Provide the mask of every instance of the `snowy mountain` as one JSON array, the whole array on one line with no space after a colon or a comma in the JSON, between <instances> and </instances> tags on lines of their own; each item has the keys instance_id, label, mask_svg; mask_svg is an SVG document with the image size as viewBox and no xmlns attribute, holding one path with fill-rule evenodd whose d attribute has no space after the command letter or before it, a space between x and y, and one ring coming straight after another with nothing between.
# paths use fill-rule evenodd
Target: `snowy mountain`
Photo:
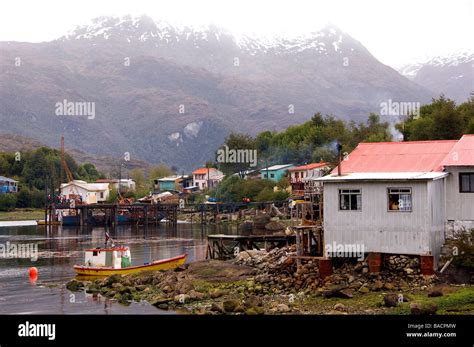
<instances>
[{"instance_id":1,"label":"snowy mountain","mask_svg":"<svg viewBox=\"0 0 474 347\"><path fill-rule=\"evenodd\" d=\"M400 68L399 72L406 77L438 94L443 94L448 97L453 99L458 102L465 102L474 90L474 53L464 52L446 56L438 56L425 61L406 65Z\"/></svg>"},{"instance_id":2,"label":"snowy mountain","mask_svg":"<svg viewBox=\"0 0 474 347\"><path fill-rule=\"evenodd\" d=\"M153 163L164 162L182 169L189 169L213 157L213 153L231 131L254 134L263 130L279 130L307 120L316 112L331 114L347 119L363 121L370 112L380 112L380 103L388 101L428 102L434 94L376 60L362 44L336 27L328 26L302 37L278 37L268 38L236 37L220 28L209 26L202 28L180 27L157 21L145 16L136 18L128 16L123 18L105 17L97 18L87 25L77 27L66 35L51 42L34 43L0 42L0 120L5 127L2 131L40 139L48 145L56 145L60 134L64 134L70 146L93 154L122 156L126 151L133 156ZM96 110L95 118L55 115L55 105L63 100L93 102ZM21 64L14 64L20 56Z\"/></svg>"}]
</instances>

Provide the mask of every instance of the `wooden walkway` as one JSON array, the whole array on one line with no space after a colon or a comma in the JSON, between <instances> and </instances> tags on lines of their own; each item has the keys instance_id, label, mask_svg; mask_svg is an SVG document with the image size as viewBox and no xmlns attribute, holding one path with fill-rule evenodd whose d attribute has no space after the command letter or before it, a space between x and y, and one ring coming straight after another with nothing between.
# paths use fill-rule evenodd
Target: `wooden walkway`
<instances>
[{"instance_id":1,"label":"wooden walkway","mask_svg":"<svg viewBox=\"0 0 474 347\"><path fill-rule=\"evenodd\" d=\"M257 210L269 210L273 205L277 207L285 207L284 215L290 216L287 201L268 201L264 202L252 202L246 203L242 202L238 203L234 202L228 203L224 203L220 202L214 203L190 204L185 207L178 207L178 214L194 214L199 215L201 224L207 224L209 215L214 216L214 221L217 214L230 214L235 213L253 208Z\"/></svg>"},{"instance_id":2,"label":"wooden walkway","mask_svg":"<svg viewBox=\"0 0 474 347\"><path fill-rule=\"evenodd\" d=\"M51 225L57 222L57 211L68 212L64 215L77 216L77 225L81 226L94 225L106 225L115 226L121 223L133 223L147 225L153 223L157 223L165 218L175 228L177 224L178 204L146 204L142 203L128 204L115 204L99 203L97 204L89 204L77 205L72 207L67 205L55 204L49 204L45 209L45 217L46 225ZM122 217L127 216L126 221Z\"/></svg>"}]
</instances>

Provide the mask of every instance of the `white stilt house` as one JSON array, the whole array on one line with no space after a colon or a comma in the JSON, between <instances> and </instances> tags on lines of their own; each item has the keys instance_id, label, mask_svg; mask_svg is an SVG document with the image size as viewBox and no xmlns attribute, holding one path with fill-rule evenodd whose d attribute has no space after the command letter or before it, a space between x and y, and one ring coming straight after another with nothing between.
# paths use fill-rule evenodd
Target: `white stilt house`
<instances>
[{"instance_id":1,"label":"white stilt house","mask_svg":"<svg viewBox=\"0 0 474 347\"><path fill-rule=\"evenodd\" d=\"M324 236L326 244L362 244L366 253L420 255L432 269L436 264L447 233L455 229L474 227L474 135L465 135L459 140L398 142L382 143L361 143L340 163L341 175L335 168L330 175L315 179L324 184Z\"/></svg>"}]
</instances>

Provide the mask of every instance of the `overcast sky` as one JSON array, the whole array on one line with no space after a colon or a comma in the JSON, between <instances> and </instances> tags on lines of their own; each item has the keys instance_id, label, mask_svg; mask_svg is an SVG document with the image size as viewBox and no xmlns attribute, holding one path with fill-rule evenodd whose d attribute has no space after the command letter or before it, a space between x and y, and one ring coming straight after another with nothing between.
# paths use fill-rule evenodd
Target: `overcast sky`
<instances>
[{"instance_id":1,"label":"overcast sky","mask_svg":"<svg viewBox=\"0 0 474 347\"><path fill-rule=\"evenodd\" d=\"M473 50L474 25L473 0L335 0L317 1L289 0L285 1L275 0L130 0L126 1L120 0L6 0L1 2L0 17L0 40L28 41L35 42L52 40L65 34L76 26L89 23L92 18L104 15L119 16L129 14L138 16L144 14L148 15L156 20L165 20L173 24L196 25L216 24L236 34L265 35L285 34L290 36L308 33L327 23L332 23L364 44L374 56L384 63L396 67L405 63L417 61L433 56Z\"/></svg>"}]
</instances>

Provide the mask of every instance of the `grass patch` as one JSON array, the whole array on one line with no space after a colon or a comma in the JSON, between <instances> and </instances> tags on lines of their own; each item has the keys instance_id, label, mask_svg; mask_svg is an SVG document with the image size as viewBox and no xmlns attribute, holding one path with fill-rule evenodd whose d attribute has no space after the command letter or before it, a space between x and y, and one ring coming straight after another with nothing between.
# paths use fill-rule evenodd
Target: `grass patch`
<instances>
[{"instance_id":1,"label":"grass patch","mask_svg":"<svg viewBox=\"0 0 474 347\"><path fill-rule=\"evenodd\" d=\"M368 309L376 310L381 308L383 301L383 294L380 292L371 292L364 294L354 293L354 297L350 299L340 298L326 298L321 295L311 295L308 297L304 298L302 302L295 300L295 304L304 310L308 310L315 313L326 313L332 310L336 304L341 303L346 307L346 312L351 313L361 313Z\"/></svg>"},{"instance_id":2,"label":"grass patch","mask_svg":"<svg viewBox=\"0 0 474 347\"><path fill-rule=\"evenodd\" d=\"M410 302L400 304L400 305L389 312L391 314L410 314L410 303L417 302L423 303L424 302L432 302L436 303L438 307L437 314L474 314L474 288L470 286L464 288L460 288L454 292L438 297L428 297L426 292L414 294L410 294Z\"/></svg>"},{"instance_id":3,"label":"grass patch","mask_svg":"<svg viewBox=\"0 0 474 347\"><path fill-rule=\"evenodd\" d=\"M0 211L0 221L12 221L33 220L37 220L44 219L44 210L42 209L15 209L14 211L4 212L5 211Z\"/></svg>"}]
</instances>

